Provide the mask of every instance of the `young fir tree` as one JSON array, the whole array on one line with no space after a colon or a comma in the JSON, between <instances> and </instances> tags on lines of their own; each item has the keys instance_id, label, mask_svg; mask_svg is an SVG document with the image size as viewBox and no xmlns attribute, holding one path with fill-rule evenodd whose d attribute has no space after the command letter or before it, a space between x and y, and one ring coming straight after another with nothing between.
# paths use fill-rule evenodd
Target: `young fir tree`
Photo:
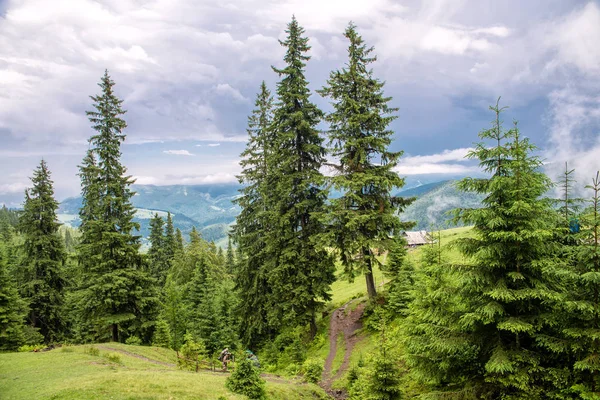
<instances>
[{"instance_id":1,"label":"young fir tree","mask_svg":"<svg viewBox=\"0 0 600 400\"><path fill-rule=\"evenodd\" d=\"M167 323L170 334L170 340L167 347L177 351L183 344L183 339L185 334L190 313L184 300L184 294L185 288L177 284L170 273L165 283L163 300L162 301L161 319Z\"/></svg>"},{"instance_id":2,"label":"young fir tree","mask_svg":"<svg viewBox=\"0 0 600 400\"><path fill-rule=\"evenodd\" d=\"M25 342L23 327L27 309L25 303L20 297L15 284L8 273L5 246L0 240L0 351L14 351Z\"/></svg>"},{"instance_id":3,"label":"young fir tree","mask_svg":"<svg viewBox=\"0 0 600 400\"><path fill-rule=\"evenodd\" d=\"M244 354L240 354L236 367L226 381L226 387L233 392L239 394L247 396L250 399L254 399L259 400L266 399L265 382L260 376L260 372Z\"/></svg>"},{"instance_id":4,"label":"young fir tree","mask_svg":"<svg viewBox=\"0 0 600 400\"><path fill-rule=\"evenodd\" d=\"M24 236L22 265L24 282L21 289L23 298L29 303L29 324L43 335L46 343L52 342L62 337L64 329L64 324L62 312L66 283L63 269L67 256L63 241L58 231L60 226L56 213L59 204L54 198L53 183L46 163L43 159L34 172L31 179L33 186L25 192L24 208L20 218L19 229Z\"/></svg>"},{"instance_id":5,"label":"young fir tree","mask_svg":"<svg viewBox=\"0 0 600 400\"><path fill-rule=\"evenodd\" d=\"M102 90L100 95L92 96L94 111L86 112L96 134L90 138L90 148L80 168L82 183L83 206L80 213L82 222L82 240L78 251L79 261L84 273L80 295L82 317L94 324L98 338L103 339L108 337L114 341L122 340L122 331L144 337L148 335L156 304L154 281L146 273L142 257L139 253L139 237L132 233L140 227L133 220L135 212L131 199L134 194L129 187L133 181L120 161L121 154L120 145L125 139L123 132L127 125L121 117L125 112L122 108L122 100L118 99L113 90L114 82L106 71L99 84Z\"/></svg>"},{"instance_id":6,"label":"young fir tree","mask_svg":"<svg viewBox=\"0 0 600 400\"><path fill-rule=\"evenodd\" d=\"M268 204L272 202L270 183L273 181L271 177L273 168L268 164L273 147L274 135L270 128L272 121L273 98L264 81L262 81L255 103L255 107L248 119L248 142L241 156L242 173L238 177L239 183L245 186L240 190L241 196L235 201L241 208L241 213L237 216L233 234L239 253L245 253L246 257L238 256L234 276L236 292L240 299L237 312L241 320L241 338L245 344L253 346L259 341L272 337L274 327L270 325L267 317L271 308L271 289L268 282L268 266L274 255L267 251L266 236L273 226L272 211Z\"/></svg>"},{"instance_id":7,"label":"young fir tree","mask_svg":"<svg viewBox=\"0 0 600 400\"><path fill-rule=\"evenodd\" d=\"M592 192L588 207L583 214L581 220L581 232L576 236L579 244L575 249L575 263L574 268L569 269L569 297L566 303L566 310L569 317L563 332L569 342L570 348L575 357L575 361L573 366L575 382L573 389L583 399L594 399L600 397L600 341L599 337L600 327L600 173L597 173L591 184L585 187Z\"/></svg>"},{"instance_id":8,"label":"young fir tree","mask_svg":"<svg viewBox=\"0 0 600 400\"><path fill-rule=\"evenodd\" d=\"M235 260L234 252L233 250L231 236L229 236L226 254L226 262L225 260L226 267L226 271L230 274L232 274L234 270L236 261Z\"/></svg>"},{"instance_id":9,"label":"young fir tree","mask_svg":"<svg viewBox=\"0 0 600 400\"><path fill-rule=\"evenodd\" d=\"M163 287L173 256L169 257L168 253L167 238L164 231L164 220L156 213L150 222L150 234L149 238L150 244L150 249L148 250L149 266L150 275L157 280L158 286Z\"/></svg>"},{"instance_id":10,"label":"young fir tree","mask_svg":"<svg viewBox=\"0 0 600 400\"><path fill-rule=\"evenodd\" d=\"M448 259L442 246L440 233L429 235L430 243L421 247L420 266L415 272L415 282L412 295L413 299L409 305L407 317L402 321L403 342L405 351L404 358L410 370L412 380L424 385L438 394L440 398L469 398L470 389L462 377L477 373L476 362L476 346L471 343L470 338L461 331L460 318L465 302L459 295L459 282L450 266Z\"/></svg>"},{"instance_id":11,"label":"young fir tree","mask_svg":"<svg viewBox=\"0 0 600 400\"><path fill-rule=\"evenodd\" d=\"M391 279L388 284L387 307L396 314L401 315L406 315L408 306L412 300L414 294L413 292L415 280L414 276L415 272L414 267L410 261L406 259L407 250L406 249L406 241L402 236L398 236L390 245L387 257L387 263L382 267L384 274Z\"/></svg>"},{"instance_id":12,"label":"young fir tree","mask_svg":"<svg viewBox=\"0 0 600 400\"><path fill-rule=\"evenodd\" d=\"M496 115L493 127L478 134L482 140L493 140L493 147L481 141L467 156L480 160L480 165L491 177L482 179L466 178L459 183L460 189L486 195L481 209L458 209L455 218L467 225L473 225L474 237L457 239L457 247L473 264L461 266L461 293L467 308L460 321L464 330L469 332L478 350L477 358L480 371L469 379L469 384L477 384L480 398L528 399L537 398L548 391L554 372L547 363L552 356L548 348L542 347L537 340L547 327L553 325L555 316L550 304L559 297L554 289L556 282L548 268L553 234L552 208L549 200L541 197L551 188L551 182L540 170L542 161L531 153L536 149L526 138L522 138L516 124L509 132L502 129L500 118L501 108L491 107Z\"/></svg>"},{"instance_id":13,"label":"young fir tree","mask_svg":"<svg viewBox=\"0 0 600 400\"><path fill-rule=\"evenodd\" d=\"M178 246L177 241L177 235L174 228L172 217L170 211L167 216L165 231L164 250L166 260L170 263L175 255Z\"/></svg>"},{"instance_id":14,"label":"young fir tree","mask_svg":"<svg viewBox=\"0 0 600 400\"><path fill-rule=\"evenodd\" d=\"M392 114L399 110L388 105L392 98L383 95L384 83L375 78L368 65L376 61L376 57L371 55L374 47L367 47L351 22L343 35L351 42L348 49L349 58L345 68L331 73L326 85L320 92L323 96L331 98L334 111L325 118L330 125L329 138L331 155L339 160L339 165L332 165L337 173L332 179L333 186L342 192L342 196L331 201L332 208L325 218L332 227L333 242L340 252L347 277L352 279L358 274L365 275L368 294L371 299L377 294L372 269L380 264L374 250L383 251L388 249L392 242L390 237L410 228L415 224L401 222L395 214L414 200L391 195L392 189L404 187L404 181L394 170L402 153L388 150L394 133L389 128L390 123L398 117Z\"/></svg>"},{"instance_id":15,"label":"young fir tree","mask_svg":"<svg viewBox=\"0 0 600 400\"><path fill-rule=\"evenodd\" d=\"M324 114L310 100L310 91L304 73L306 62L311 58L306 54L310 49L307 37L303 36L304 30L293 17L287 28L287 38L279 43L286 48L285 67L281 69L272 67L280 77L277 87L278 101L274 110L272 128L275 132L274 151L269 154L267 161L273 169L271 195L273 202L270 206L276 212L271 215L270 226L275 227L267 235L267 250L272 264L268 272L269 285L272 291L277 319L289 326L309 324L311 337L316 334L316 313L331 297L329 291L334 278L334 260L332 255L318 243L318 236L324 232L324 224L316 215L324 211L327 193L322 187L326 183L320 170L324 163L326 151L316 127ZM244 254L249 255L244 248Z\"/></svg>"}]
</instances>

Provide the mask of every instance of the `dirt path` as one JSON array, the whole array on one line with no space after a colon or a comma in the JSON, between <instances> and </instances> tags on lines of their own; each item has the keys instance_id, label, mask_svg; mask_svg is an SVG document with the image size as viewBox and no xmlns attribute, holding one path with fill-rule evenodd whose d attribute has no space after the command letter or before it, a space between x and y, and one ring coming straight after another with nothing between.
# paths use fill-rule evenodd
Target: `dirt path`
<instances>
[{"instance_id":1,"label":"dirt path","mask_svg":"<svg viewBox=\"0 0 600 400\"><path fill-rule=\"evenodd\" d=\"M150 363L171 367L175 367L177 365L173 364L151 359L141 355L129 352L125 350L118 349L106 346L100 345L97 346L97 348L121 353L138 359L143 360Z\"/></svg>"},{"instance_id":2,"label":"dirt path","mask_svg":"<svg viewBox=\"0 0 600 400\"><path fill-rule=\"evenodd\" d=\"M336 399L346 399L346 394L342 391L332 389L332 383L341 377L344 372L348 369L353 348L360 339L355 333L362 327L361 319L366 303L359 304L354 310L346 311L352 302L352 300L340 308L336 309L331 316L329 335L330 350L326 360L322 377L321 386L326 390L328 394ZM337 351L338 335L343 334L345 349L343 362L334 376L331 376L333 362L336 356Z\"/></svg>"}]
</instances>

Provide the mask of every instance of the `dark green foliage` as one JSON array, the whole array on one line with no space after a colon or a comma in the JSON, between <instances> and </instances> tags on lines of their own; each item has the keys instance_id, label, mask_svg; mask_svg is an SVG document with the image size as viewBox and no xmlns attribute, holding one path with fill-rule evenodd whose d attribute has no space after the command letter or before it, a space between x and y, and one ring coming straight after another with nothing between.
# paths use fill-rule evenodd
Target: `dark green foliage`
<instances>
[{"instance_id":1,"label":"dark green foliage","mask_svg":"<svg viewBox=\"0 0 600 400\"><path fill-rule=\"evenodd\" d=\"M159 347L167 348L171 347L172 339L170 330L169 325L165 319L159 318L156 323L153 340L151 345Z\"/></svg>"},{"instance_id":2,"label":"dark green foliage","mask_svg":"<svg viewBox=\"0 0 600 400\"><path fill-rule=\"evenodd\" d=\"M256 400L266 399L265 382L260 376L259 370L253 366L252 362L241 353L237 358L236 367L226 381L226 387L234 393L245 395L250 399L258 399Z\"/></svg>"},{"instance_id":3,"label":"dark green foliage","mask_svg":"<svg viewBox=\"0 0 600 400\"><path fill-rule=\"evenodd\" d=\"M412 199L405 199L392 195L391 190L404 186L404 181L394 170L402 153L388 151L394 132L388 129L389 125L397 116L391 115L399 109L388 106L391 97L384 97L383 90L384 83L373 77L368 65L376 61L376 57L371 55L374 47L367 47L351 22L343 35L349 40L348 61L345 68L331 73L326 85L319 93L331 99L334 111L325 117L330 126L328 133L331 155L339 159L339 165L334 166L337 173L332 179L333 186L343 193L341 197L332 200L331 210L325 215L327 223L333 227L329 238L339 250L347 276L352 279L359 274L365 275L369 297L373 298L376 294L372 271L374 266L379 264L375 250L383 251L388 249L392 241L389 237L409 228L414 224L400 222L395 214L411 203Z\"/></svg>"},{"instance_id":4,"label":"dark green foliage","mask_svg":"<svg viewBox=\"0 0 600 400\"><path fill-rule=\"evenodd\" d=\"M15 229L17 228L19 219L19 215L18 211L9 209L3 205L0 209L0 241L4 241L6 243L10 242L14 234Z\"/></svg>"},{"instance_id":5,"label":"dark green foliage","mask_svg":"<svg viewBox=\"0 0 600 400\"><path fill-rule=\"evenodd\" d=\"M23 330L24 320L27 310L25 304L20 297L15 284L8 274L5 248L4 244L0 240L0 351L16 351L25 341Z\"/></svg>"},{"instance_id":6,"label":"dark green foliage","mask_svg":"<svg viewBox=\"0 0 600 400\"><path fill-rule=\"evenodd\" d=\"M20 276L22 280L21 295L29 304L29 312L28 319L31 326L38 329L43 336L46 343L50 343L62 337L65 325L61 314L64 301L64 291L66 284L63 268L67 256L63 241L58 232L59 225L56 214L58 203L54 198L53 183L46 163L43 159L34 172L31 179L33 186L25 192L24 209L20 217L19 228L24 237L22 263Z\"/></svg>"},{"instance_id":7,"label":"dark green foliage","mask_svg":"<svg viewBox=\"0 0 600 400\"><path fill-rule=\"evenodd\" d=\"M237 244L238 256L234 275L236 291L240 299L237 312L241 320L241 338L244 343L253 346L259 341L271 337L274 326L268 320L272 291L268 283L268 269L270 259L275 255L268 252L266 244L266 235L272 229L273 223L270 209L267 205L272 197L269 185L273 169L268 163L275 136L271 130L273 99L263 80L255 104L255 108L248 119L248 134L249 138L246 148L241 155L242 174L238 177L239 183L246 185L240 190L241 195L235 202L242 208L234 227L234 238Z\"/></svg>"},{"instance_id":8,"label":"dark green foliage","mask_svg":"<svg viewBox=\"0 0 600 400\"><path fill-rule=\"evenodd\" d=\"M307 359L303 364L302 369L305 381L312 383L318 383L321 379L323 372L324 368L324 364L322 360L318 359Z\"/></svg>"},{"instance_id":9,"label":"dark green foliage","mask_svg":"<svg viewBox=\"0 0 600 400\"><path fill-rule=\"evenodd\" d=\"M160 288L163 286L174 254L169 254L174 251L174 242L175 238L173 235L170 240L169 237L165 235L163 219L156 213L150 222L150 235L149 239L150 243L150 248L148 252L149 270L150 274L157 282Z\"/></svg>"},{"instance_id":10,"label":"dark green foliage","mask_svg":"<svg viewBox=\"0 0 600 400\"><path fill-rule=\"evenodd\" d=\"M130 201L134 193L129 189L133 181L126 173L126 169L120 162L121 153L120 146L125 139L123 132L127 125L121 117L125 112L121 107L122 101L117 98L113 91L114 84L106 71L99 84L102 90L100 95L92 96L94 111L86 112L96 134L90 138L90 148L80 167L83 201L80 214L82 237L78 250L78 258L84 272L84 277L79 295L82 317L93 324L97 339L118 341L124 339L122 333L124 329L129 334L136 334L149 341L157 301L154 281L147 275L142 257L139 253L139 236L134 236L133 231L140 228L133 221L135 210Z\"/></svg>"},{"instance_id":11,"label":"dark green foliage","mask_svg":"<svg viewBox=\"0 0 600 400\"><path fill-rule=\"evenodd\" d=\"M575 265L569 270L567 287L571 288L569 297L565 305L565 310L568 316L568 320L563 332L568 341L570 349L575 357L573 368L575 381L574 390L582 399L592 399L600 397L600 364L599 360L600 348L600 340L598 334L600 330L600 173L597 173L591 184L585 187L592 192L587 207L581 217L581 232L576 235L578 245L574 250Z\"/></svg>"},{"instance_id":12,"label":"dark green foliage","mask_svg":"<svg viewBox=\"0 0 600 400\"><path fill-rule=\"evenodd\" d=\"M406 315L408 306L413 297L413 293L415 280L414 273L415 275L414 267L410 261L406 259L406 241L402 236L398 236L392 241L387 258L387 262L383 268L383 273L392 280L388 283L387 305L390 310L399 315Z\"/></svg>"},{"instance_id":13,"label":"dark green foliage","mask_svg":"<svg viewBox=\"0 0 600 400\"><path fill-rule=\"evenodd\" d=\"M549 269L553 234L552 210L549 200L541 198L551 186L551 182L540 170L542 163L540 159L530 154L536 149L527 139L521 136L516 124L509 132L502 129L500 118L501 109L497 106L490 108L497 114L492 128L479 134L481 139L494 141L492 146L484 142L478 143L467 157L479 159L482 169L492 177L480 179L465 178L459 185L463 190L486 194L482 209L457 209L457 219L474 226L475 237L456 240L457 246L472 263L456 267L460 270L460 290L466 309L460 320L460 330L469 335L477 351L477 362L463 372L462 377L477 388L478 397L484 398L527 399L539 397L556 384L549 382L556 373L548 363L553 354L539 346L536 340L546 328L554 324L556 316L552 313L551 304L559 299L556 289L556 279Z\"/></svg>"},{"instance_id":14,"label":"dark green foliage","mask_svg":"<svg viewBox=\"0 0 600 400\"><path fill-rule=\"evenodd\" d=\"M169 274L165 283L163 301L160 320L164 320L168 326L170 334L170 340L167 347L174 349L179 349L183 342L184 335L186 331L186 323L189 314L185 304L183 296L184 288L178 285Z\"/></svg>"},{"instance_id":15,"label":"dark green foliage","mask_svg":"<svg viewBox=\"0 0 600 400\"><path fill-rule=\"evenodd\" d=\"M287 38L279 43L286 48L285 65L282 69L272 68L280 77L277 87L278 102L274 108L272 128L275 132L274 151L268 154L267 161L273 172L268 182L271 194L268 206L273 211L269 216L270 231L266 234L266 250L269 257L268 282L272 295L273 318L285 325L297 326L309 324L312 338L316 333L316 313L330 297L330 284L335 280L333 256L318 243L317 237L324 232L323 222L315 215L324 211L327 193L322 187L326 181L320 170L325 160L326 151L316 127L324 114L310 100L310 92L304 72L305 64L311 58L306 54L310 49L307 37L303 36L304 30L293 17L286 30ZM244 255L250 256L244 248Z\"/></svg>"},{"instance_id":16,"label":"dark green foliage","mask_svg":"<svg viewBox=\"0 0 600 400\"><path fill-rule=\"evenodd\" d=\"M451 269L442 247L439 235L433 235L431 244L425 245L421 248L420 268L415 271L415 284L412 301L409 306L407 318L402 322L403 341L406 353L404 357L407 364L411 369L411 375L414 380L434 388L443 388L449 398L453 393L457 399L465 393L458 386L464 382L460 379L475 363L476 348L460 330L459 319L464 307L458 293L459 287L455 272Z\"/></svg>"},{"instance_id":17,"label":"dark green foliage","mask_svg":"<svg viewBox=\"0 0 600 400\"><path fill-rule=\"evenodd\" d=\"M226 268L226 270L229 274L233 274L235 267L236 262L233 249L232 244L231 236L229 236L228 241L226 256L225 264Z\"/></svg>"},{"instance_id":18,"label":"dark green foliage","mask_svg":"<svg viewBox=\"0 0 600 400\"><path fill-rule=\"evenodd\" d=\"M182 239L181 234L181 230L177 229L178 233L176 235L174 228L172 217L170 211L167 216L165 231L165 236L163 245L164 247L164 256L168 263L171 261L175 255L175 253L180 244L182 245L183 243L177 243L178 239Z\"/></svg>"}]
</instances>

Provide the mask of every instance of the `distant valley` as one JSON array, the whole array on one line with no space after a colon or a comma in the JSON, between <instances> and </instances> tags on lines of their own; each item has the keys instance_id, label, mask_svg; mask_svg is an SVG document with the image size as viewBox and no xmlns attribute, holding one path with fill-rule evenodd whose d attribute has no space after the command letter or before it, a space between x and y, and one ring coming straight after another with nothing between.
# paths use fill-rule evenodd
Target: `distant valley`
<instances>
[{"instance_id":1,"label":"distant valley","mask_svg":"<svg viewBox=\"0 0 600 400\"><path fill-rule=\"evenodd\" d=\"M175 227L180 229L186 239L194 225L206 240L213 241L220 246L225 246L227 242L227 233L241 209L232 201L240 195L238 184L214 184L212 185L174 185L168 186L132 185L136 194L133 198L133 203L137 210L135 219L141 226L140 234L144 239L149 236L149 221L156 212L166 219L167 212L171 212ZM459 206L468 207L478 207L481 202L481 197L473 194L461 192L455 186L456 180L447 180L443 181L423 183L417 182L410 187L399 192L403 197L417 197L417 200L400 215L400 219L417 222L415 229L442 229L454 226L447 212ZM78 211L81 205L81 197L65 199L60 205L59 218L62 223L75 227L79 225Z\"/></svg>"}]
</instances>

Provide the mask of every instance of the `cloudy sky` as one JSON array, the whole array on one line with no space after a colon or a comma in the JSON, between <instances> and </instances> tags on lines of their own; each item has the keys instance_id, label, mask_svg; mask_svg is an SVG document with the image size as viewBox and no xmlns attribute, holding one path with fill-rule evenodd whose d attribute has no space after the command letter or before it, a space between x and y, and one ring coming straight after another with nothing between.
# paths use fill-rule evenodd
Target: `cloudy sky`
<instances>
[{"instance_id":1,"label":"cloudy sky","mask_svg":"<svg viewBox=\"0 0 600 400\"><path fill-rule=\"evenodd\" d=\"M244 148L246 119L262 79L273 89L277 78L269 66L281 66L284 49L278 44L293 13L305 28L312 48L306 72L313 90L321 88L331 70L343 66L347 45L342 33L349 20L354 21L367 43L374 46L379 61L373 66L376 76L386 81L386 92L400 110L393 126L395 133L393 148L406 151L399 172L413 178L453 176L474 173L474 167L461 159L481 130L488 127L493 117L487 107L502 95L502 104L511 106L504 118L508 126L512 119L520 120L521 131L539 146L551 169L569 159L586 181L600 165L600 3L596 1L562 0L405 0L0 0L0 202L21 197L32 171L42 156L49 162L59 199L79 193L77 166L84 154L92 131L84 113L92 107L89 96L98 93L97 83L106 67L116 82L116 90L128 111L123 160L140 184L191 184L235 181L239 155ZM313 94L312 100L327 110L328 102Z\"/></svg>"}]
</instances>

